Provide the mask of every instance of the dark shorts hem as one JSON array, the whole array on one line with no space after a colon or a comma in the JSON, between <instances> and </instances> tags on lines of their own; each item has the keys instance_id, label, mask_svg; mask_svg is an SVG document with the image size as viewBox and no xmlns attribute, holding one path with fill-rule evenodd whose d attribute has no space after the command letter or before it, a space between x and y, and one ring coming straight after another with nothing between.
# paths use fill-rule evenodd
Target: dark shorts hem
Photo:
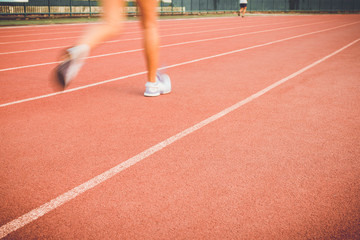
<instances>
[{"instance_id":1,"label":"dark shorts hem","mask_svg":"<svg viewBox=\"0 0 360 240\"><path fill-rule=\"evenodd\" d=\"M240 8L244 8L248 6L247 5L245 2L245 4L241 3L243 4L240 4Z\"/></svg>"}]
</instances>

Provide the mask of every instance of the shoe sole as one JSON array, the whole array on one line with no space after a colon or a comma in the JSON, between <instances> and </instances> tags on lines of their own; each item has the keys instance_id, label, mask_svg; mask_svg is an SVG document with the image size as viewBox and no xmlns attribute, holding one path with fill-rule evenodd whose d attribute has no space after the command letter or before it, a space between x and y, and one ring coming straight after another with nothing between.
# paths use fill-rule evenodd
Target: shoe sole
<instances>
[{"instance_id":1,"label":"shoe sole","mask_svg":"<svg viewBox=\"0 0 360 240\"><path fill-rule=\"evenodd\" d=\"M65 88L67 85L65 80L65 76L69 68L70 64L71 61L66 61L58 66L56 70L56 78L57 82L61 87Z\"/></svg>"},{"instance_id":2,"label":"shoe sole","mask_svg":"<svg viewBox=\"0 0 360 240\"><path fill-rule=\"evenodd\" d=\"M144 93L144 96L147 97L153 97L160 96L160 93L156 94L148 94Z\"/></svg>"}]
</instances>

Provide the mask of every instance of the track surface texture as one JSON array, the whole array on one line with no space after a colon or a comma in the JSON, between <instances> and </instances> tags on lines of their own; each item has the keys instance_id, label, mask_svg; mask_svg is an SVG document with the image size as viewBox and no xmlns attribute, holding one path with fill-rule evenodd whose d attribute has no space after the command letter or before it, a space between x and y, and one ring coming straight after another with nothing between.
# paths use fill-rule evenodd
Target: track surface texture
<instances>
[{"instance_id":1,"label":"track surface texture","mask_svg":"<svg viewBox=\"0 0 360 240\"><path fill-rule=\"evenodd\" d=\"M58 91L52 84L52 75L61 51L73 43L91 24L73 24L0 28L0 152L1 160L0 183L0 238L9 239L360 239L360 15L270 15L159 21L161 40L160 50L162 71L172 76L173 93L155 98L143 98L146 78L140 22L126 22L124 33L94 49L79 75L66 91Z\"/></svg>"}]
</instances>

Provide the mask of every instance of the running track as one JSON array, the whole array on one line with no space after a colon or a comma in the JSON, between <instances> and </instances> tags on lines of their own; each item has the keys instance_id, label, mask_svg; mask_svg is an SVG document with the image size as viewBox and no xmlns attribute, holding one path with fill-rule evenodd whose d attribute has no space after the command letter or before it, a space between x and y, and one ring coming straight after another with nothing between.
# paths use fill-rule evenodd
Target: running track
<instances>
[{"instance_id":1,"label":"running track","mask_svg":"<svg viewBox=\"0 0 360 240\"><path fill-rule=\"evenodd\" d=\"M142 97L145 81L145 64L142 51L141 32L138 22L127 22L122 35L102 45L94 51L80 74L67 91L57 92L49 81L60 51L75 42L77 37L87 28L86 24L17 27L0 28L0 70L1 92L0 96L1 162L0 185L0 238L15 239L360 239L360 34L360 15L309 15L305 16L270 16L197 19L160 21L161 37L161 60L163 68L172 78L173 93L156 98Z\"/></svg>"}]
</instances>

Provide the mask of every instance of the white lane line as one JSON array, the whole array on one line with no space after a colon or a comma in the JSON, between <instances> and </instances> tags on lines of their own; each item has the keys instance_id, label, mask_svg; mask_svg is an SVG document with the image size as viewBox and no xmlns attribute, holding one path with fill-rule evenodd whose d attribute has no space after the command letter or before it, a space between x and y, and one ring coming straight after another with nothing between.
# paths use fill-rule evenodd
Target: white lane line
<instances>
[{"instance_id":1,"label":"white lane line","mask_svg":"<svg viewBox=\"0 0 360 240\"><path fill-rule=\"evenodd\" d=\"M83 86L66 90L59 92L52 93L35 97L25 99L7 103L3 104L0 105L0 108L16 104L32 101L36 100L50 97L54 96L68 93L84 89L107 83L108 83L120 80L137 76L144 75L148 72L145 71L144 72L140 72L124 76L112 79Z\"/></svg>"},{"instance_id":2,"label":"white lane line","mask_svg":"<svg viewBox=\"0 0 360 240\"><path fill-rule=\"evenodd\" d=\"M343 47L313 63L282 79L274 83L258 92L212 116L159 143L110 169L82 184L57 197L35 209L0 227L0 239L32 222L57 208L75 198L81 194L89 190L102 183L123 171L166 147L205 126L236 110L242 106L258 98L271 90L295 77L321 63L356 43L360 40L360 38Z\"/></svg>"},{"instance_id":3,"label":"white lane line","mask_svg":"<svg viewBox=\"0 0 360 240\"><path fill-rule=\"evenodd\" d=\"M177 43L165 45L160 46L160 48L171 47L183 45L187 44L198 43L207 41L211 41L224 39L237 37L247 35L261 33L287 29L305 26L312 25L316 24L317 23L313 23L311 24L307 24L292 26L279 28L250 32L232 35L220 37L204 39ZM27 68L43 66L48 65L57 64L61 62L57 61L55 62L41 63L37 64L14 67L2 69L0 69L0 73L1 72L16 70ZM89 57L88 58L88 59L104 57L128 53L138 52L143 50L143 48L139 49L136 49L124 51L105 54L97 55ZM346 26L358 23L359 22L354 22L356 23L351 23L331 28L309 33L311 34L319 32L327 31Z\"/></svg>"},{"instance_id":4,"label":"white lane line","mask_svg":"<svg viewBox=\"0 0 360 240\"><path fill-rule=\"evenodd\" d=\"M84 30L74 30L70 31L71 30L62 32L58 31L52 32L48 33L50 32L44 33L46 32L40 33L33 33L17 35L12 35L0 36L0 38L4 38L21 37L36 36L45 35L62 34L79 33L84 32Z\"/></svg>"},{"instance_id":5,"label":"white lane line","mask_svg":"<svg viewBox=\"0 0 360 240\"><path fill-rule=\"evenodd\" d=\"M0 33L4 33L1 31L4 29L20 29L22 32L24 29L25 28L39 28L54 27L71 26L85 25L98 24L98 22L92 22L94 23L88 22L86 23L76 23L58 24L51 24L35 25L29 24L31 25L17 26L12 26L0 27ZM25 30L32 31L32 29L31 29L27 29ZM53 30L51 29L50 29L48 30Z\"/></svg>"},{"instance_id":6,"label":"white lane line","mask_svg":"<svg viewBox=\"0 0 360 240\"><path fill-rule=\"evenodd\" d=\"M283 22L285 23L265 24L251 25L228 28L216 29L207 30L192 32L177 33L173 34L161 35L160 37L162 38L167 37L178 36L195 34L204 33L232 30L239 29L262 26L275 25L284 24L290 22ZM68 47L68 45L64 46L57 46L45 48L35 49L23 50L8 52L4 52L0 53L0 55L14 54L19 53L24 53L38 51L55 49ZM137 38L121 39L116 40L112 40L104 42L105 43L114 43L127 41L142 40L142 36ZM312 25L325 23L332 22L334 21L324 21L322 22L312 23L308 25Z\"/></svg>"},{"instance_id":7,"label":"white lane line","mask_svg":"<svg viewBox=\"0 0 360 240\"><path fill-rule=\"evenodd\" d=\"M0 69L0 72L3 72L8 71L21 69L35 67L50 65L55 64L61 63L61 61L54 61L56 62L51 62L36 64L23 66L17 67L8 68L4 69Z\"/></svg>"},{"instance_id":8,"label":"white lane line","mask_svg":"<svg viewBox=\"0 0 360 240\"><path fill-rule=\"evenodd\" d=\"M103 81L75 88L70 89L60 92L52 93L24 99L6 103L0 104L0 108L9 106L21 103L37 100L61 94L63 94L96 86L116 81L128 78L145 74L147 72L140 72L124 76ZM306 36L317 33L327 31L334 28L329 28L331 29L327 29L309 33L304 34L286 38L262 44L240 49L235 50L228 52L223 53L210 56L192 60L181 63L176 64L161 68L158 70L162 70L180 66L197 62L205 60L223 56L232 54L248 50L260 47L266 46L277 43ZM334 27L337 28L339 27Z\"/></svg>"}]
</instances>

